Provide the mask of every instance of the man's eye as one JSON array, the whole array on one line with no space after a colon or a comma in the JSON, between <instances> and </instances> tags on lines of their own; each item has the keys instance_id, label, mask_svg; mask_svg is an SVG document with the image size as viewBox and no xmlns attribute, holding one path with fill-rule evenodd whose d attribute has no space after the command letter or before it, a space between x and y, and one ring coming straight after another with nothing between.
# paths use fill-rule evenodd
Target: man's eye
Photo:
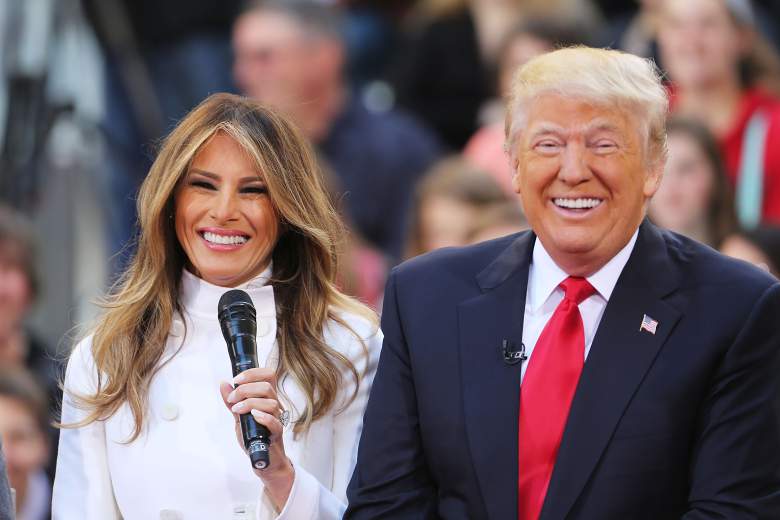
<instances>
[{"instance_id":1,"label":"man's eye","mask_svg":"<svg viewBox=\"0 0 780 520\"><path fill-rule=\"evenodd\" d=\"M560 144L554 141L542 141L537 143L535 147L540 150L548 152L555 151L560 148Z\"/></svg>"},{"instance_id":2,"label":"man's eye","mask_svg":"<svg viewBox=\"0 0 780 520\"><path fill-rule=\"evenodd\" d=\"M595 144L595 148L599 151L609 151L614 150L617 146L614 142L608 141L600 141Z\"/></svg>"}]
</instances>

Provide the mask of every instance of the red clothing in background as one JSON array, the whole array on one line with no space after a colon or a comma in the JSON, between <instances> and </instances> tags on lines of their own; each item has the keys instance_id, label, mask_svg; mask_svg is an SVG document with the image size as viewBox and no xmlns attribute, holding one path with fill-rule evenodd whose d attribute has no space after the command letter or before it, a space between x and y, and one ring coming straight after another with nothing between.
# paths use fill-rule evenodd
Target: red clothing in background
<instances>
[{"instance_id":1,"label":"red clothing in background","mask_svg":"<svg viewBox=\"0 0 780 520\"><path fill-rule=\"evenodd\" d=\"M773 96L759 89L746 89L741 102L737 116L730 130L722 135L716 136L722 152L725 166L733 187L735 188L739 170L744 134L750 118L759 110L763 110L768 118L768 127L765 146L764 159L764 192L762 214L762 219L767 222L780 223L780 100ZM671 111L674 112L676 106L674 89L670 88Z\"/></svg>"}]
</instances>

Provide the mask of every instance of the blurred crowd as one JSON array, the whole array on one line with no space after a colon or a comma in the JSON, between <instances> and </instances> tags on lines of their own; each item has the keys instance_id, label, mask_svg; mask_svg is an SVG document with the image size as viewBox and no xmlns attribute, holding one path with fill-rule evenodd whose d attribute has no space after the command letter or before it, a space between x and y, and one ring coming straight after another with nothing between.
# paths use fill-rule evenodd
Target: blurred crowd
<instances>
[{"instance_id":1,"label":"blurred crowd","mask_svg":"<svg viewBox=\"0 0 780 520\"><path fill-rule=\"evenodd\" d=\"M609 46L654 59L665 75L672 107L668 125L668 161L661 187L649 206L649 218L658 225L693 238L780 276L780 3L769 0L333 0L9 0L0 6L0 319L0 433L20 520L47 519L56 432L50 426L59 398L58 382L69 346L69 331L90 299L73 277L86 277L93 287L106 288L133 252L136 192L166 131L210 93L227 90L256 98L290 118L316 146L325 177L351 237L342 247L342 286L380 311L385 275L398 262L437 248L470 244L522 230L528 226L511 182L512 170L504 150L504 97L515 69L536 55L567 45ZM91 218L82 217L91 203L97 210Z\"/></svg>"}]
</instances>

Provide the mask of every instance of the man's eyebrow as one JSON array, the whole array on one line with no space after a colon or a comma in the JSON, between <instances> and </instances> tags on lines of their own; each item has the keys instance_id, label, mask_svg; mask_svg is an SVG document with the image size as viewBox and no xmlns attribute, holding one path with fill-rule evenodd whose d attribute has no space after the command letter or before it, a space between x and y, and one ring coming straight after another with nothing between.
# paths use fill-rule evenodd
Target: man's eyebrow
<instances>
[{"instance_id":1,"label":"man's eyebrow","mask_svg":"<svg viewBox=\"0 0 780 520\"><path fill-rule=\"evenodd\" d=\"M583 129L586 133L590 133L600 131L606 131L620 134L621 130L618 126L611 122L602 120L601 121L597 120L587 124Z\"/></svg>"},{"instance_id":2,"label":"man's eyebrow","mask_svg":"<svg viewBox=\"0 0 780 520\"><path fill-rule=\"evenodd\" d=\"M543 122L534 128L529 135L529 139L533 139L541 135L550 134L560 134L564 133L564 129L558 125L551 123Z\"/></svg>"}]
</instances>

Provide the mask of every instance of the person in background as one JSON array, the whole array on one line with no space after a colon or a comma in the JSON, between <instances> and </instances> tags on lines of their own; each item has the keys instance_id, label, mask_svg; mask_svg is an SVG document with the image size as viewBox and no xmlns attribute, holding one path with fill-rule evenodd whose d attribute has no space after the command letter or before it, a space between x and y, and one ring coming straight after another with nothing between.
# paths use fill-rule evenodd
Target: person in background
<instances>
[{"instance_id":1,"label":"person in background","mask_svg":"<svg viewBox=\"0 0 780 520\"><path fill-rule=\"evenodd\" d=\"M38 381L49 393L52 399L52 406L58 402L59 366L46 347L28 327L26 321L40 292L39 279L36 269L36 253L35 234L31 224L26 217L9 207L0 206L0 367L25 367L33 372Z\"/></svg>"},{"instance_id":2,"label":"person in background","mask_svg":"<svg viewBox=\"0 0 780 520\"><path fill-rule=\"evenodd\" d=\"M472 225L482 212L493 206L508 203L516 204L488 174L476 168L459 156L452 156L437 162L428 174L422 179L416 190L413 203L406 249L406 259L443 247L460 246L467 244L467 236Z\"/></svg>"},{"instance_id":3,"label":"person in background","mask_svg":"<svg viewBox=\"0 0 780 520\"><path fill-rule=\"evenodd\" d=\"M574 23L548 17L542 18L530 18L521 22L508 32L498 52L498 67L496 96L484 104L481 110L480 122L482 126L470 137L463 150L464 157L478 167L490 173L511 197L515 195L510 182L512 173L504 146L505 103L511 87L511 79L518 68L535 56L561 47L585 43L585 38Z\"/></svg>"},{"instance_id":4,"label":"person in background","mask_svg":"<svg viewBox=\"0 0 780 520\"><path fill-rule=\"evenodd\" d=\"M345 489L354 464L362 417L382 341L374 312L336 289L337 263L342 226L328 196L310 145L293 124L253 100L228 94L214 94L200 104L167 137L141 188L138 204L140 232L139 250L107 301L105 311L88 336L74 347L65 377L59 453L53 495L53 515L60 520L145 520L153 518L337 520L345 509ZM218 301L231 288L241 289L251 297L257 314L257 366L233 377L230 360L217 317ZM249 414L270 431L269 467L253 469L241 443L239 415Z\"/></svg>"},{"instance_id":5,"label":"person in background","mask_svg":"<svg viewBox=\"0 0 780 520\"><path fill-rule=\"evenodd\" d=\"M2 445L2 441L0 438L0 519L12 519L14 515L13 501L10 488L7 477L6 469L6 465L3 453Z\"/></svg>"},{"instance_id":6,"label":"person in background","mask_svg":"<svg viewBox=\"0 0 780 520\"><path fill-rule=\"evenodd\" d=\"M413 188L419 178L440 154L438 140L409 116L394 110L382 112L369 109L349 91L344 75L345 51L340 17L334 7L303 0L256 0L250 2L235 23L233 32L234 76L238 87L247 95L279 110L293 121L315 145L336 176L343 191L346 213L361 235L385 254L393 264L400 259L407 214Z\"/></svg>"},{"instance_id":7,"label":"person in background","mask_svg":"<svg viewBox=\"0 0 780 520\"><path fill-rule=\"evenodd\" d=\"M179 119L211 93L234 90L230 69L230 28L243 0L81 0L103 51L105 70L102 88L104 94L105 110L101 124L105 144L104 177L104 206L107 247L111 260L110 282L114 280L126 265L135 247L136 199L139 187L153 159L153 146Z\"/></svg>"},{"instance_id":8,"label":"person in background","mask_svg":"<svg viewBox=\"0 0 780 520\"><path fill-rule=\"evenodd\" d=\"M46 472L46 467L49 457L49 418L46 394L29 372L17 369L1 368L0 373L0 436L10 484L16 493L16 520L49 520L51 511L51 483Z\"/></svg>"},{"instance_id":9,"label":"person in background","mask_svg":"<svg viewBox=\"0 0 780 520\"><path fill-rule=\"evenodd\" d=\"M735 209L740 225L751 228L761 222L780 222L780 104L777 97L768 90L767 85L778 78L777 55L759 50L766 49L755 29L755 15L748 0L663 0L658 34L660 55L671 82L671 109L673 113L702 121L716 137L723 157L729 179L735 191Z\"/></svg>"},{"instance_id":10,"label":"person in background","mask_svg":"<svg viewBox=\"0 0 780 520\"><path fill-rule=\"evenodd\" d=\"M560 20L562 24L575 23L586 33L599 31L600 13L590 0L421 0L416 10L409 17L407 33L389 73L399 104L416 114L432 128L452 151L460 151L481 124L480 113L485 102L495 95L495 77L501 48L507 34L522 20L542 17Z\"/></svg>"},{"instance_id":11,"label":"person in background","mask_svg":"<svg viewBox=\"0 0 780 520\"><path fill-rule=\"evenodd\" d=\"M694 120L672 118L667 121L667 142L668 156L664 175L659 189L651 200L648 215L656 225L687 236L717 249L725 237L735 229L736 222L733 210L733 196L716 142L705 126Z\"/></svg>"},{"instance_id":12,"label":"person in background","mask_svg":"<svg viewBox=\"0 0 780 520\"><path fill-rule=\"evenodd\" d=\"M723 254L744 260L757 266L770 273L780 279L780 226L760 226L754 229L738 231L728 236L722 244L720 250Z\"/></svg>"},{"instance_id":13,"label":"person in background","mask_svg":"<svg viewBox=\"0 0 780 520\"><path fill-rule=\"evenodd\" d=\"M479 214L471 226L466 236L466 244L474 244L520 232L528 229L529 226L521 207L514 201L494 205Z\"/></svg>"}]
</instances>

